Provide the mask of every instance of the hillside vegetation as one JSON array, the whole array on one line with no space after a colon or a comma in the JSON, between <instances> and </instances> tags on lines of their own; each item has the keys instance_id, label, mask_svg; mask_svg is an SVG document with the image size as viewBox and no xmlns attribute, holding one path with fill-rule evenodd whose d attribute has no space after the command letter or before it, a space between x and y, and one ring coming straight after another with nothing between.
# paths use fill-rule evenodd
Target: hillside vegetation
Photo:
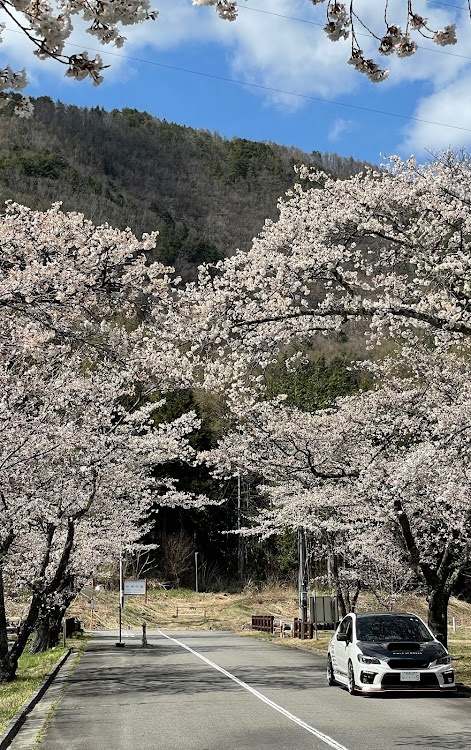
<instances>
[{"instance_id":1,"label":"hillside vegetation","mask_svg":"<svg viewBox=\"0 0 471 750\"><path fill-rule=\"evenodd\" d=\"M294 164L311 163L343 178L364 168L365 163L333 154L305 153L296 148L238 138L227 140L218 134L174 124L131 109L115 110L109 113L100 108L86 109L54 102L46 96L35 101L34 118L21 122L7 110L2 110L0 133L0 204L9 198L41 211L60 199L65 210L82 212L97 225L106 222L119 228L130 227L137 236L158 229L160 234L154 258L173 265L187 278L192 276L197 265L206 260L213 261L240 248L247 249L267 218L276 219L276 201L295 181Z\"/></svg>"}]
</instances>

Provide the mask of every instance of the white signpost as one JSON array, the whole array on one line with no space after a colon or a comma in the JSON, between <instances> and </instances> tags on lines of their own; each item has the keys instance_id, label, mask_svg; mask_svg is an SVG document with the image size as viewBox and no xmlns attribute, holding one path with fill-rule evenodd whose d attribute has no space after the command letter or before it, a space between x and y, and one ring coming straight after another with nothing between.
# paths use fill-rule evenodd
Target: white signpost
<instances>
[{"instance_id":1,"label":"white signpost","mask_svg":"<svg viewBox=\"0 0 471 750\"><path fill-rule=\"evenodd\" d=\"M145 597L145 601L147 604L147 579L139 580L131 580L123 581L123 572L122 555L120 558L120 595L119 618L119 641L115 645L122 647L125 645L122 641L122 612L124 608L124 601L126 596L140 595ZM143 646L145 639L145 632L143 635Z\"/></svg>"},{"instance_id":2,"label":"white signpost","mask_svg":"<svg viewBox=\"0 0 471 750\"><path fill-rule=\"evenodd\" d=\"M147 580L128 580L124 582L124 595L142 595L147 596Z\"/></svg>"}]
</instances>

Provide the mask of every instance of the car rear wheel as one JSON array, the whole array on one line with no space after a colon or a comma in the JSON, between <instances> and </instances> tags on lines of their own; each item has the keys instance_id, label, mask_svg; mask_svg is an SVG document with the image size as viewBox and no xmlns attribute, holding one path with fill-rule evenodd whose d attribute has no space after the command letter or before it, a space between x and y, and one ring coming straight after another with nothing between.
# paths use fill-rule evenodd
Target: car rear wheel
<instances>
[{"instance_id":1,"label":"car rear wheel","mask_svg":"<svg viewBox=\"0 0 471 750\"><path fill-rule=\"evenodd\" d=\"M327 683L329 686L333 686L335 683L333 667L332 662L330 655L329 654L327 661L327 667L326 671Z\"/></svg>"},{"instance_id":2,"label":"car rear wheel","mask_svg":"<svg viewBox=\"0 0 471 750\"><path fill-rule=\"evenodd\" d=\"M352 663L353 662L349 661L348 666L348 691L350 695L356 695L355 677Z\"/></svg>"}]
</instances>

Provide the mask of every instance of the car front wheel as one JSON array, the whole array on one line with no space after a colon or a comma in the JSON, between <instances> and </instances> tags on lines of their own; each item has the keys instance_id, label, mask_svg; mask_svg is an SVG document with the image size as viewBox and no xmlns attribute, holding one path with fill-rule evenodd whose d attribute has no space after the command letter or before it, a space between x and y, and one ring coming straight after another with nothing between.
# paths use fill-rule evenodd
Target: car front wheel
<instances>
[{"instance_id":1,"label":"car front wheel","mask_svg":"<svg viewBox=\"0 0 471 750\"><path fill-rule=\"evenodd\" d=\"M350 695L356 695L355 677L352 663L353 662L349 661L348 666L348 691Z\"/></svg>"},{"instance_id":2,"label":"car front wheel","mask_svg":"<svg viewBox=\"0 0 471 750\"><path fill-rule=\"evenodd\" d=\"M329 686L333 686L335 683L333 667L332 662L330 655L329 654L327 661L327 667L326 671L327 683Z\"/></svg>"}]
</instances>

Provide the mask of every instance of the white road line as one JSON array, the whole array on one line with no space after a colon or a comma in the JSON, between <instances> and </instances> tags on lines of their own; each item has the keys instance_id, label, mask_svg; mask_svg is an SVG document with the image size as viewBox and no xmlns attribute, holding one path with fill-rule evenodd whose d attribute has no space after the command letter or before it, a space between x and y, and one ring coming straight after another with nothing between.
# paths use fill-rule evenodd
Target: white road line
<instances>
[{"instance_id":1,"label":"white road line","mask_svg":"<svg viewBox=\"0 0 471 750\"><path fill-rule=\"evenodd\" d=\"M213 662L204 656L183 643L167 635L162 631L157 631L165 638L175 643L188 651L248 691L260 700L292 721L296 724L316 737L335 750L348 750L346 747L337 742L332 738L316 729L300 719L256 690L246 683L237 678L237 677Z\"/></svg>"}]
</instances>

